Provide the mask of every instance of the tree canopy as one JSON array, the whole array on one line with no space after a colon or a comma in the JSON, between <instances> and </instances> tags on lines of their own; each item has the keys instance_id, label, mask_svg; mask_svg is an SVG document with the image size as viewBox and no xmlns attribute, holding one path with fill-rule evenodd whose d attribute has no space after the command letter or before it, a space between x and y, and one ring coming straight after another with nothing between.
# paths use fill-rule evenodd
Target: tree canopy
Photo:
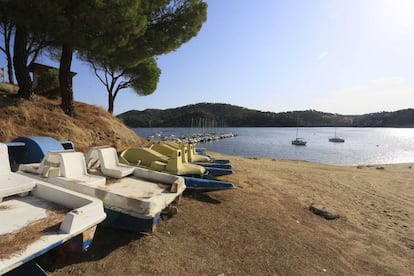
<instances>
[{"instance_id":1,"label":"tree canopy","mask_svg":"<svg viewBox=\"0 0 414 276\"><path fill-rule=\"evenodd\" d=\"M35 1L27 0L0 0L0 20L4 23L15 25L13 62L17 81L23 96L29 99L32 92L31 81L28 70L28 58L27 45L34 41L46 42L37 45L52 47L61 50L59 73L59 83L62 100L62 108L66 114L73 115L73 95L70 71L73 55L76 51L83 58L95 64L95 68L120 73L124 79L119 88L122 89L127 84L135 89L139 95L144 95L154 92L160 71L156 64L154 57L174 50L197 34L206 18L207 10L207 4L200 0L154 0L150 1L130 0L103 0L39 0ZM4 25L4 34L10 38L8 25Z\"/></svg>"},{"instance_id":2,"label":"tree canopy","mask_svg":"<svg viewBox=\"0 0 414 276\"><path fill-rule=\"evenodd\" d=\"M84 53L88 60L92 61L96 60L103 61L112 67L132 67L144 60L150 57L165 54L175 50L198 34L203 24L207 19L207 4L200 0L172 0L170 1L164 1L164 5L155 6L148 15L144 33L133 36L131 36L127 44L117 48L117 50L109 54L108 53L90 52Z\"/></svg>"},{"instance_id":3,"label":"tree canopy","mask_svg":"<svg viewBox=\"0 0 414 276\"><path fill-rule=\"evenodd\" d=\"M154 92L157 86L161 71L158 67L155 58L152 57L133 67L126 68L125 70L118 72L114 71L102 64L101 63L98 69L95 64L92 64L95 74L103 85L104 85L108 93L108 112L113 113L115 99L119 92L123 89L130 87L136 92L136 94L141 96L148 95Z\"/></svg>"},{"instance_id":4,"label":"tree canopy","mask_svg":"<svg viewBox=\"0 0 414 276\"><path fill-rule=\"evenodd\" d=\"M155 90L159 77L159 70L156 70L156 62L153 57L171 52L178 48L193 37L197 35L207 18L207 4L199 0L172 0L166 2L161 6L155 6L151 7L151 13L148 14L147 25L143 34L131 35L127 44L119 47L112 53L96 51L85 51L81 53L81 58L89 62L94 69L96 74L107 89L108 95L108 111L113 113L113 107L115 99L119 91L130 86L136 91L138 95L146 95L151 94ZM99 77L98 71L102 71L105 74L105 78ZM112 86L118 82L120 86Z\"/></svg>"}]
</instances>

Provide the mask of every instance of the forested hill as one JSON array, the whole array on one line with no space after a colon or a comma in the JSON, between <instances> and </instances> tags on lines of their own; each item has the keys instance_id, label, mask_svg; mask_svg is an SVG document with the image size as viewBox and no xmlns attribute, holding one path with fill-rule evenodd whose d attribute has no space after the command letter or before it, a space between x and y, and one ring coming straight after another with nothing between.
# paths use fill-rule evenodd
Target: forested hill
<instances>
[{"instance_id":1,"label":"forested hill","mask_svg":"<svg viewBox=\"0 0 414 276\"><path fill-rule=\"evenodd\" d=\"M175 108L162 110L158 109L148 109L141 111L134 110L128 111L117 116L121 120L130 127L197 127L203 124L205 126L248 127L270 127L293 126L343 126L366 127L414 127L414 109L408 109L391 112L382 112L359 115L344 115L328 113L312 110L276 113L270 112L264 112L227 104L207 103L201 103Z\"/></svg>"}]
</instances>

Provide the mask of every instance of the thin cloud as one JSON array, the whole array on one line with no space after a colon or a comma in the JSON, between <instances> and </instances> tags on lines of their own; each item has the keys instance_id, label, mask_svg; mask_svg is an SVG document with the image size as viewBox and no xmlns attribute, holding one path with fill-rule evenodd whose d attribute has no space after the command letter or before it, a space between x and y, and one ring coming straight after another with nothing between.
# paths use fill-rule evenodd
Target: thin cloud
<instances>
[{"instance_id":1,"label":"thin cloud","mask_svg":"<svg viewBox=\"0 0 414 276\"><path fill-rule=\"evenodd\" d=\"M326 51L324 51L320 53L316 58L317 61L319 61L327 57L329 53Z\"/></svg>"}]
</instances>

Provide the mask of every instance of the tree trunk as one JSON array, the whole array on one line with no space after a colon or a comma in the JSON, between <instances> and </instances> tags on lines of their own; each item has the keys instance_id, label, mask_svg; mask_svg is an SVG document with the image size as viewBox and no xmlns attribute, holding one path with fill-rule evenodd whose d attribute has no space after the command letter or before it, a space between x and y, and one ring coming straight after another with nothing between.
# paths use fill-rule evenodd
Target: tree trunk
<instances>
[{"instance_id":1,"label":"tree trunk","mask_svg":"<svg viewBox=\"0 0 414 276\"><path fill-rule=\"evenodd\" d=\"M5 33L4 37L5 41L5 47L7 62L7 67L9 83L14 84L14 79L13 64L10 46L12 29L13 27L10 25L8 25L8 28L4 28Z\"/></svg>"},{"instance_id":2,"label":"tree trunk","mask_svg":"<svg viewBox=\"0 0 414 276\"><path fill-rule=\"evenodd\" d=\"M16 75L16 79L19 87L18 96L27 99L31 99L33 95L32 83L27 65L26 52L27 37L28 37L27 31L25 27L17 26L16 25L16 29L14 45L14 55L13 59L14 67Z\"/></svg>"},{"instance_id":3,"label":"tree trunk","mask_svg":"<svg viewBox=\"0 0 414 276\"><path fill-rule=\"evenodd\" d=\"M74 108L72 84L72 77L70 73L72 59L73 53L73 47L67 43L62 46L62 52L60 61L59 76L59 83L61 96L62 100L61 107L64 112L70 116L74 117Z\"/></svg>"},{"instance_id":4,"label":"tree trunk","mask_svg":"<svg viewBox=\"0 0 414 276\"><path fill-rule=\"evenodd\" d=\"M109 93L108 91L108 112L112 114L113 114L114 105L114 101L115 99L112 94L113 93Z\"/></svg>"},{"instance_id":5,"label":"tree trunk","mask_svg":"<svg viewBox=\"0 0 414 276\"><path fill-rule=\"evenodd\" d=\"M10 53L10 49L8 49L7 57L7 68L9 83L14 84L14 74L13 69L12 58ZM11 47L7 47L5 48L9 48Z\"/></svg>"}]
</instances>

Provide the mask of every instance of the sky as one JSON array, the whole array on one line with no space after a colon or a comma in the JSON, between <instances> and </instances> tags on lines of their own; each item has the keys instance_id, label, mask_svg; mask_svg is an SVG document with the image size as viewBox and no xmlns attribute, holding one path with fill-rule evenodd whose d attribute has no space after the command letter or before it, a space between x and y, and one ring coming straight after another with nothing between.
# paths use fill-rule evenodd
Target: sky
<instances>
[{"instance_id":1,"label":"sky","mask_svg":"<svg viewBox=\"0 0 414 276\"><path fill-rule=\"evenodd\" d=\"M350 115L384 111L392 111L414 107L414 0L260 0L256 1L238 0L208 0L208 18L198 35L174 52L158 57L158 64L162 72L156 91L150 96L139 96L129 89L121 91L115 101L114 115L130 110L143 110L149 108L165 109L203 102L230 104L263 111L279 112L312 109L320 111ZM107 108L107 94L105 88L94 75L90 67L81 61L75 60L71 70L78 73L73 80L75 100Z\"/></svg>"}]
</instances>

